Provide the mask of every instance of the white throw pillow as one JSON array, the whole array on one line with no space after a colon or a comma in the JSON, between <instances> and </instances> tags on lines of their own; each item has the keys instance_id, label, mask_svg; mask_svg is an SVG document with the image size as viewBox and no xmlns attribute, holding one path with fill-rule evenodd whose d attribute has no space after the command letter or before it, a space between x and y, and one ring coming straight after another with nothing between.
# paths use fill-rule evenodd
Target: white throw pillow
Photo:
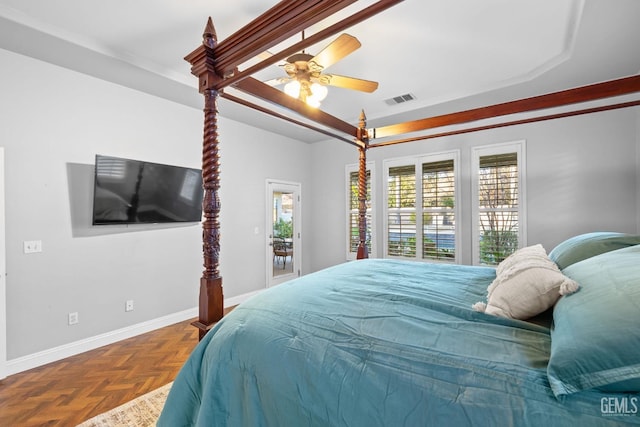
<instances>
[{"instance_id":1,"label":"white throw pillow","mask_svg":"<svg viewBox=\"0 0 640 427\"><path fill-rule=\"evenodd\" d=\"M502 261L496 268L496 275L499 276L506 270L507 270L520 262L525 259L528 259L532 257L541 258L546 258L547 256L546 250L544 248L540 243L535 245L522 248L517 250Z\"/></svg>"},{"instance_id":2,"label":"white throw pillow","mask_svg":"<svg viewBox=\"0 0 640 427\"><path fill-rule=\"evenodd\" d=\"M518 319L527 319L543 312L554 305L562 295L566 295L574 292L579 288L578 284L564 275L553 261L549 259L541 244L530 247L520 249L502 262L496 269L496 278L488 287L487 303L481 302L472 305L475 310L502 317Z\"/></svg>"}]
</instances>

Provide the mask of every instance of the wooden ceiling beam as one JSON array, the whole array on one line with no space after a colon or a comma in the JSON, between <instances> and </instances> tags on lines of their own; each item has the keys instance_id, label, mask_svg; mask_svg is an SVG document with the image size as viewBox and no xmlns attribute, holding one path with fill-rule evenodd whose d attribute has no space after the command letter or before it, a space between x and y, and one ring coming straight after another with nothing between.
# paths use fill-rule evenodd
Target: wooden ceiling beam
<instances>
[{"instance_id":1,"label":"wooden ceiling beam","mask_svg":"<svg viewBox=\"0 0 640 427\"><path fill-rule=\"evenodd\" d=\"M244 45L253 38L262 36L270 30L278 27L278 25L282 25L283 20L297 13L301 13L309 8L309 6L317 6L317 1L310 2L306 6L304 0L288 1L287 3L282 1L271 8L241 28L231 35L226 40L221 41L217 49L218 59L221 61Z\"/></svg>"},{"instance_id":2,"label":"wooden ceiling beam","mask_svg":"<svg viewBox=\"0 0 640 427\"><path fill-rule=\"evenodd\" d=\"M357 0L284 0L279 3L238 31L219 43L216 49L216 68L218 73L224 76L234 71L239 65L292 36L301 32L308 27L330 16Z\"/></svg>"},{"instance_id":3,"label":"wooden ceiling beam","mask_svg":"<svg viewBox=\"0 0 640 427\"><path fill-rule=\"evenodd\" d=\"M552 93L505 103L448 114L371 129L370 133L372 138L383 138L452 125L461 124L490 118L563 106L634 93L640 91L640 75L633 76Z\"/></svg>"},{"instance_id":4,"label":"wooden ceiling beam","mask_svg":"<svg viewBox=\"0 0 640 427\"><path fill-rule=\"evenodd\" d=\"M347 134L355 138L358 134L358 128L346 122L316 108L310 107L305 103L282 92L254 78L249 77L240 81L234 85L236 89L295 112L300 115L317 123Z\"/></svg>"},{"instance_id":5,"label":"wooden ceiling beam","mask_svg":"<svg viewBox=\"0 0 640 427\"><path fill-rule=\"evenodd\" d=\"M475 132L505 127L533 123L543 121L576 116L581 115L632 107L640 106L640 100L636 100L597 107L575 110L559 113L533 117L525 119L515 120L480 126L467 127L444 132L435 133L400 139L380 142L379 143L369 144L368 148L375 148L412 142L443 137Z\"/></svg>"}]
</instances>

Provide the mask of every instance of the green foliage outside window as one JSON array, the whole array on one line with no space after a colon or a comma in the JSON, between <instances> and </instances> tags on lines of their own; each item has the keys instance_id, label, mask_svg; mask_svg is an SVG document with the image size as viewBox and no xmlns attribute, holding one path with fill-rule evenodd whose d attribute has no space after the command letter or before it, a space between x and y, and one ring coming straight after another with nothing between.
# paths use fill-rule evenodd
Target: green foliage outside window
<instances>
[{"instance_id":1,"label":"green foliage outside window","mask_svg":"<svg viewBox=\"0 0 640 427\"><path fill-rule=\"evenodd\" d=\"M292 220L286 221L281 218L280 217L273 227L275 236L285 238L291 238L293 234L293 224Z\"/></svg>"},{"instance_id":2,"label":"green foliage outside window","mask_svg":"<svg viewBox=\"0 0 640 427\"><path fill-rule=\"evenodd\" d=\"M480 260L482 264L496 265L518 249L518 235L517 231L507 231L487 230L482 236L480 243Z\"/></svg>"}]
</instances>

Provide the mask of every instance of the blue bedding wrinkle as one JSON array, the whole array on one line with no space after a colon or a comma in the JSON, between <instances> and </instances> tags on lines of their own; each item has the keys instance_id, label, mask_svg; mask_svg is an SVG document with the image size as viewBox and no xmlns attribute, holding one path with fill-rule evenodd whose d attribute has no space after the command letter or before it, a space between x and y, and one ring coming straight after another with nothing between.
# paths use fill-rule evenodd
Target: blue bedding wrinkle
<instances>
[{"instance_id":1,"label":"blue bedding wrinkle","mask_svg":"<svg viewBox=\"0 0 640 427\"><path fill-rule=\"evenodd\" d=\"M580 393L561 400L555 398L548 383L546 371L551 343L549 329L532 323L496 317L473 311L470 306L485 295L487 286L496 276L493 268L418 263L390 260L362 260L336 266L269 289L243 303L221 321L196 348L176 379L158 424L164 426L408 426L437 425L474 426L551 426L562 425L601 426L640 423L640 417L615 418L603 416L600 406L601 393Z\"/></svg>"}]
</instances>

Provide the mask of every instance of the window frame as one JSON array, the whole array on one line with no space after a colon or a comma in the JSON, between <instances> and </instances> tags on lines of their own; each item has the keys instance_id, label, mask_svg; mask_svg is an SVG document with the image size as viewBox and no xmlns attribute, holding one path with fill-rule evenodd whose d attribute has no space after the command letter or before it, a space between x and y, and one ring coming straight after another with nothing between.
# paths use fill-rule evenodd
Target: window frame
<instances>
[{"instance_id":1,"label":"window frame","mask_svg":"<svg viewBox=\"0 0 640 427\"><path fill-rule=\"evenodd\" d=\"M471 202L472 214L472 265L488 265L480 263L480 240L479 235L480 231L479 222L480 215L479 196L479 190L480 158L486 156L515 153L517 157L518 199L518 249L527 246L526 194L526 141L523 140L509 142L472 147L471 165L472 171L471 181L472 189L471 187L472 198Z\"/></svg>"},{"instance_id":2,"label":"window frame","mask_svg":"<svg viewBox=\"0 0 640 427\"><path fill-rule=\"evenodd\" d=\"M383 257L391 259L404 259L423 262L454 264L459 264L462 257L460 214L461 193L460 188L460 178L461 166L459 149L407 157L387 159L383 161L384 180L383 185ZM422 176L423 164L445 161L453 159L454 167L454 211L456 225L454 231L455 256L452 260L424 259L423 254L423 217L424 213L423 206L423 189ZM411 257L390 255L388 250L389 238L388 240L389 228L388 219L390 210L388 205L389 191L389 172L390 168L414 165L415 171L415 217L416 239L416 250L415 257Z\"/></svg>"},{"instance_id":3,"label":"window frame","mask_svg":"<svg viewBox=\"0 0 640 427\"><path fill-rule=\"evenodd\" d=\"M376 186L375 162L371 161L366 161L366 169L370 174L370 193L371 197L370 204L371 208L366 210L371 220L367 222L367 226L370 230L371 242L369 257L373 258L377 257L376 232ZM351 205L351 199L350 188L351 182L350 175L354 172L359 172L359 164L349 164L345 166L345 186L346 192L345 196L346 219L346 260L356 260L357 253L351 251Z\"/></svg>"}]
</instances>

